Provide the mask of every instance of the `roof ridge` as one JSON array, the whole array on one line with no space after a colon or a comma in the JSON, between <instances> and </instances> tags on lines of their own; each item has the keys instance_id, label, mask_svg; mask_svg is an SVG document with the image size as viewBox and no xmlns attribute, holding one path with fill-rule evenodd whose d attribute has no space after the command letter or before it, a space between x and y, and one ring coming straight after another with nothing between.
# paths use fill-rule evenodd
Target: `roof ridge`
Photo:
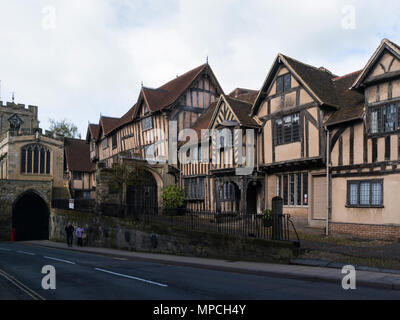
<instances>
[{"instance_id":1,"label":"roof ridge","mask_svg":"<svg viewBox=\"0 0 400 320\"><path fill-rule=\"evenodd\" d=\"M207 64L203 64L199 66L190 70L179 76L165 83L159 87L157 88L163 90L162 87L166 86L166 85L179 79L196 70L199 69L198 75L204 68L205 67L209 65Z\"/></svg>"},{"instance_id":2,"label":"roof ridge","mask_svg":"<svg viewBox=\"0 0 400 320\"><path fill-rule=\"evenodd\" d=\"M332 79L332 81L335 81L345 78L352 76L363 71L363 69L356 71L346 74L342 76L337 77Z\"/></svg>"},{"instance_id":3,"label":"roof ridge","mask_svg":"<svg viewBox=\"0 0 400 320\"><path fill-rule=\"evenodd\" d=\"M319 68L312 65L308 64L296 59L289 56L285 55L281 53L277 54L280 56L283 56L285 59L288 58L296 62L311 68L317 71L328 73L333 76L335 76L330 70L322 66L320 67Z\"/></svg>"},{"instance_id":4,"label":"roof ridge","mask_svg":"<svg viewBox=\"0 0 400 320\"><path fill-rule=\"evenodd\" d=\"M252 104L242 100L236 98L230 97L232 96L226 95L225 94L222 96L227 97L230 99L238 101L242 103L248 104L248 105L252 106Z\"/></svg>"}]
</instances>

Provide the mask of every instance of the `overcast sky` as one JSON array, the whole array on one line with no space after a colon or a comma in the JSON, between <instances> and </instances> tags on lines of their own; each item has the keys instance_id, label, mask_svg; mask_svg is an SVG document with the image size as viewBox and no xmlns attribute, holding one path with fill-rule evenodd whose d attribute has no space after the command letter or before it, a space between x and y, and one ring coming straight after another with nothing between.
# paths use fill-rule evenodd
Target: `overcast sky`
<instances>
[{"instance_id":1,"label":"overcast sky","mask_svg":"<svg viewBox=\"0 0 400 320\"><path fill-rule=\"evenodd\" d=\"M157 87L179 75L204 63L208 55L210 64L225 92L229 94L236 86L259 90L276 56L279 52L315 66L324 66L339 76L361 69L384 37L400 44L400 2L396 0L376 1L371 0L347 1L237 0L15 0L0 0L0 62L1 100L11 101L12 92L15 92L16 103L38 105L41 128L48 129L48 118L62 119L66 118L77 124L81 133L85 137L88 121L97 124L100 114L120 117L136 102L142 81L146 87Z\"/></svg>"}]
</instances>

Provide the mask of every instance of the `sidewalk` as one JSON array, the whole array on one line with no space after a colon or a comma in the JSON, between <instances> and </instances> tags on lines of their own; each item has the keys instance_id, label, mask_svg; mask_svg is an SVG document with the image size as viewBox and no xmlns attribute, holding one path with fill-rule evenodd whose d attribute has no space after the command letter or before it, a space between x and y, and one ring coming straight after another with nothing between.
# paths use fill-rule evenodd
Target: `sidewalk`
<instances>
[{"instance_id":1,"label":"sidewalk","mask_svg":"<svg viewBox=\"0 0 400 320\"><path fill-rule=\"evenodd\" d=\"M292 265L245 262L235 262L222 260L202 258L178 256L160 254L142 253L111 249L86 247L82 248L68 248L65 244L46 241L30 241L25 244L29 244L66 250L102 255L128 259L134 259L151 262L162 263L208 269L229 272L234 272L284 278L313 281L320 281L337 283L340 287L344 276L341 272L341 269ZM396 290L400 290L400 275L377 272L365 271L357 271L357 286Z\"/></svg>"}]
</instances>

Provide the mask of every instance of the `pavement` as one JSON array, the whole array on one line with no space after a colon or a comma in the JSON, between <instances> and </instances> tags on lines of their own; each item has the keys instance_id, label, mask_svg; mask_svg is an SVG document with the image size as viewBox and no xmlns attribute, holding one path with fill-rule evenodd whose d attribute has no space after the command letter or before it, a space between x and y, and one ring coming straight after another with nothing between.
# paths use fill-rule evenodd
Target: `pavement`
<instances>
[{"instance_id":1,"label":"pavement","mask_svg":"<svg viewBox=\"0 0 400 320\"><path fill-rule=\"evenodd\" d=\"M395 285L399 279L391 275L368 272L359 272L356 290L343 290L341 270L299 266L230 261L140 253L100 248L75 248L70 249L61 243L43 242L19 243L0 243L0 299L13 300L187 300L223 300L227 301L244 300L400 300L400 292ZM43 280L48 279L43 273L43 267L50 268L54 269L54 282L55 290L46 290L43 286Z\"/></svg>"},{"instance_id":2,"label":"pavement","mask_svg":"<svg viewBox=\"0 0 400 320\"><path fill-rule=\"evenodd\" d=\"M143 253L103 248L86 247L80 248L76 247L68 248L65 244L48 241L32 241L25 244L27 244L94 254L159 263L167 263L171 265L185 266L219 271L232 272L290 279L297 279L309 281L321 281L333 283L341 283L344 276L341 271L342 265L326 265L322 261L320 264L312 266L314 262L306 263L302 263L302 265L291 265L234 261L170 255L161 254ZM367 269L359 266L355 266L357 270L357 286L395 290L400 290L400 274L396 274L390 270ZM297 264L301 264L301 260L297 260Z\"/></svg>"}]
</instances>

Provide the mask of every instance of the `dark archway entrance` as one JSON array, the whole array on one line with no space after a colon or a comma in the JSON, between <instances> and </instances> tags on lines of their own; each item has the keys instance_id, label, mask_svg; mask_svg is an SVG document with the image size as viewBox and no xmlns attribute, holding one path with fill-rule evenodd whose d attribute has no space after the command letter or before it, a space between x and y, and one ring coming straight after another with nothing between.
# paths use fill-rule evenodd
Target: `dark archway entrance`
<instances>
[{"instance_id":1,"label":"dark archway entrance","mask_svg":"<svg viewBox=\"0 0 400 320\"><path fill-rule=\"evenodd\" d=\"M137 211L141 213L151 213L158 214L158 190L157 183L155 179L151 173L147 171L143 171L143 175L139 184L129 187L127 191L127 202L128 206L133 207Z\"/></svg>"},{"instance_id":2,"label":"dark archway entrance","mask_svg":"<svg viewBox=\"0 0 400 320\"><path fill-rule=\"evenodd\" d=\"M248 186L247 193L247 213L250 214L257 214L257 199L259 188L259 184L256 182L250 182Z\"/></svg>"},{"instance_id":3,"label":"dark archway entrance","mask_svg":"<svg viewBox=\"0 0 400 320\"><path fill-rule=\"evenodd\" d=\"M12 228L15 229L15 240L18 241L43 240L49 240L49 210L47 204L39 195L32 191L22 194L16 201L13 206L12 224Z\"/></svg>"}]
</instances>

